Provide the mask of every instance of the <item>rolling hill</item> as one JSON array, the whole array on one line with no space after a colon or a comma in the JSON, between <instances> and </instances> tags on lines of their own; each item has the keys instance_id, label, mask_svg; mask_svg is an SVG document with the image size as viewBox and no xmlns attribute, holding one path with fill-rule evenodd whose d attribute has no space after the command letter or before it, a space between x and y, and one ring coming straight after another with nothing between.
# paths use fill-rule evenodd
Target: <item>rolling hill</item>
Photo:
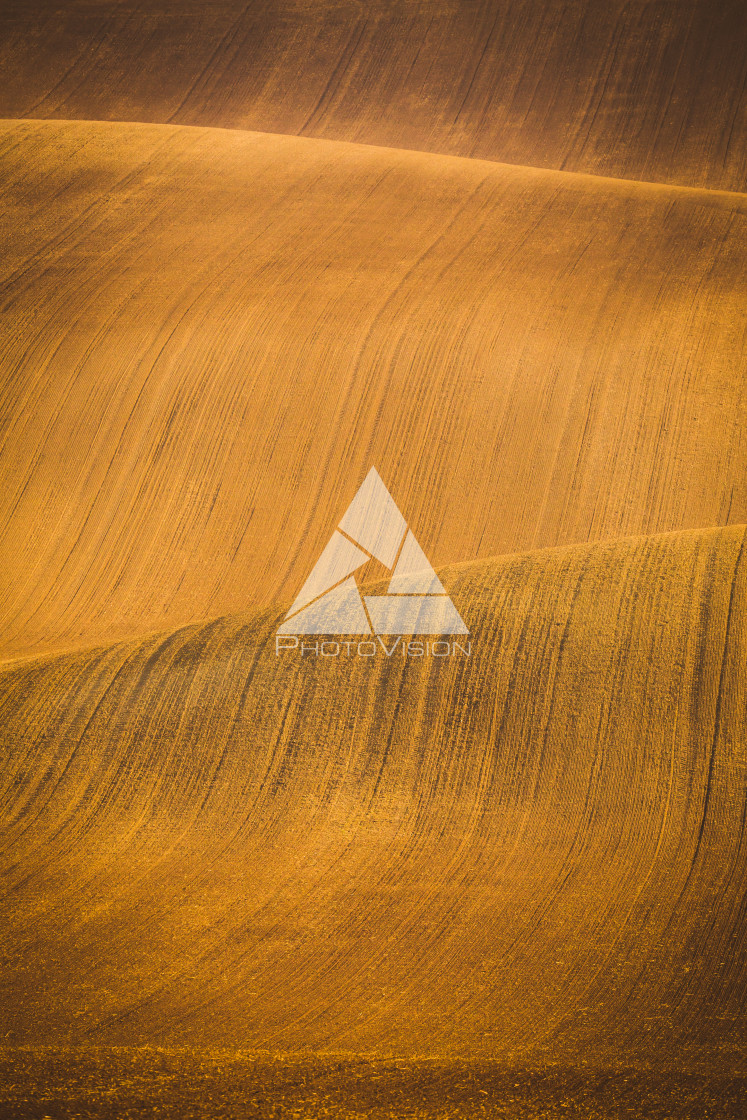
<instances>
[{"instance_id":1,"label":"rolling hill","mask_svg":"<svg viewBox=\"0 0 747 1120\"><path fill-rule=\"evenodd\" d=\"M603 0L371 0L137 0L5 0L0 15L0 116L175 123L312 136L619 177L743 191L747 188L747 14L741 0Z\"/></svg>"},{"instance_id":2,"label":"rolling hill","mask_svg":"<svg viewBox=\"0 0 747 1120\"><path fill-rule=\"evenodd\" d=\"M23 1120L739 1120L747 1113L747 757L747 381L745 377L747 209L747 7L733 0L156 0L4 0L0 21L0 1118ZM345 639L276 632L331 535L357 562L370 517L339 521L374 466L454 603L459 634ZM390 557L377 557L358 573L376 595Z\"/></svg>"},{"instance_id":3,"label":"rolling hill","mask_svg":"<svg viewBox=\"0 0 747 1120\"><path fill-rule=\"evenodd\" d=\"M5 975L2 1000L13 1045L194 1046L229 1050L539 1065L735 1074L744 1054L744 888L745 532L739 526L540 551L444 569L441 578L470 627L470 655L426 656L325 657L275 650L278 613L221 619L141 640L6 667L1 679L6 817L3 840L7 925L2 943L15 968Z\"/></svg>"},{"instance_id":4,"label":"rolling hill","mask_svg":"<svg viewBox=\"0 0 747 1120\"><path fill-rule=\"evenodd\" d=\"M437 565L562 544L747 521L743 268L747 203L742 195L644 185L326 141L166 126L9 121L0 132L5 184L4 254L0 284L3 433L0 462L5 484L0 502L0 610L4 658L101 642L291 600L369 467L375 464L432 561Z\"/></svg>"}]
</instances>

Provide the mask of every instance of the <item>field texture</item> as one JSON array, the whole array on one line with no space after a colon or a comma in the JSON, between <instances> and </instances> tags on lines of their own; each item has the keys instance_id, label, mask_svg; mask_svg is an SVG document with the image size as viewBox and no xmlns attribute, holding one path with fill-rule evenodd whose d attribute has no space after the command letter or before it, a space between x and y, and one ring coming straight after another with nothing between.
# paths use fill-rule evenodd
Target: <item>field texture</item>
<instances>
[{"instance_id":1,"label":"field texture","mask_svg":"<svg viewBox=\"0 0 747 1120\"><path fill-rule=\"evenodd\" d=\"M0 17L0 1114L16 1120L322 1120L621 1120L741 1120L747 1112L747 288L747 11L740 2L610 0L147 1L5 2ZM276 643L278 627L371 466L377 468L470 633L373 638L365 647L333 635ZM358 574L369 592L386 593L384 564L374 559Z\"/></svg>"},{"instance_id":2,"label":"field texture","mask_svg":"<svg viewBox=\"0 0 747 1120\"><path fill-rule=\"evenodd\" d=\"M6 190L6 253L2 262L2 373L7 425L0 457L5 484L0 500L2 648L6 657L122 637L240 610L290 602L371 464L380 472L435 565L593 539L747 521L747 389L744 360L747 197L636 184L452 158L296 138L174 127L8 122L0 131Z\"/></svg>"},{"instance_id":3,"label":"field texture","mask_svg":"<svg viewBox=\"0 0 747 1120\"><path fill-rule=\"evenodd\" d=\"M0 17L0 62L5 78L0 95L0 116L173 123L276 132L413 149L612 176L734 190L747 189L747 10L742 0L413 0L49 0L4 0Z\"/></svg>"}]
</instances>

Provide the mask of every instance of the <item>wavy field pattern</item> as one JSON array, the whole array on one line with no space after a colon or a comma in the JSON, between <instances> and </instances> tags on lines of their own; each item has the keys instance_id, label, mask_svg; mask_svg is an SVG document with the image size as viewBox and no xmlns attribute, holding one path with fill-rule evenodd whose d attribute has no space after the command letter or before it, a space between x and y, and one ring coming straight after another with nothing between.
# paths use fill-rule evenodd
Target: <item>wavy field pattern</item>
<instances>
[{"instance_id":1,"label":"wavy field pattern","mask_svg":"<svg viewBox=\"0 0 747 1120\"><path fill-rule=\"evenodd\" d=\"M550 0L177 0L68 0L5 0L0 18L0 63L7 78L0 96L0 116L152 122L203 125L321 137L628 178L734 190L747 189L747 12L740 0Z\"/></svg>"},{"instance_id":2,"label":"wavy field pattern","mask_svg":"<svg viewBox=\"0 0 747 1120\"><path fill-rule=\"evenodd\" d=\"M747 549L746 233L747 229L747 19L741 3L524 0L337 0L9 3L0 12L0 223L0 862L3 968L0 977L0 1115L4 1118L295 1118L740 1120L747 1108ZM375 638L363 651L340 635L276 645L278 627L371 466L376 467L470 633L433 646L438 637ZM375 595L386 590L382 563L361 569Z\"/></svg>"},{"instance_id":3,"label":"wavy field pattern","mask_svg":"<svg viewBox=\"0 0 747 1120\"><path fill-rule=\"evenodd\" d=\"M2 347L5 399L14 402L0 459L7 483L0 503L5 572L18 574L2 592L3 650L8 657L121 637L254 607L290 602L371 464L377 466L435 564L600 538L747 521L747 397L741 362L747 293L741 283L747 239L747 200L739 195L656 187L329 142L210 130L22 122L0 129L10 217L1 288L8 331Z\"/></svg>"},{"instance_id":4,"label":"wavy field pattern","mask_svg":"<svg viewBox=\"0 0 747 1120\"><path fill-rule=\"evenodd\" d=\"M598 1061L615 1064L619 1051L664 1062L733 1063L742 1051L744 967L722 953L746 935L739 911L745 888L743 727L747 559L742 527L538 552L443 571L451 593L473 625L473 656L404 658L391 638L373 659L275 654L276 617L227 618L150 639L24 664L2 675L2 741L11 745L7 778L14 795L6 841L14 853L6 879L14 917L5 942L20 966L4 1000L18 1042L176 1043L429 1056L535 1055L570 1063L593 1048ZM704 929L700 906L709 897L712 918Z\"/></svg>"}]
</instances>

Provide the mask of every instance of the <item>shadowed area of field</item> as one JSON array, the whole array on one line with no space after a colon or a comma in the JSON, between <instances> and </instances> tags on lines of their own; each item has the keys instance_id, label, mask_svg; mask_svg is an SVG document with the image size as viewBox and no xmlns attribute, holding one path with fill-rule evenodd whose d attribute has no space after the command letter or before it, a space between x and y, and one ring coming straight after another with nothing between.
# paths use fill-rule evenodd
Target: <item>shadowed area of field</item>
<instances>
[{"instance_id":1,"label":"shadowed area of field","mask_svg":"<svg viewBox=\"0 0 747 1120\"><path fill-rule=\"evenodd\" d=\"M2 1002L7 1046L186 1046L470 1062L499 1059L500 1068L636 1069L719 1078L742 1074L746 1039L744 674L747 573L743 526L552 550L444 569L441 578L471 629L471 656L318 657L274 651L277 616L220 619L153 638L18 664L2 674L4 909Z\"/></svg>"},{"instance_id":2,"label":"shadowed area of field","mask_svg":"<svg viewBox=\"0 0 747 1120\"><path fill-rule=\"evenodd\" d=\"M614 176L740 190L747 188L747 11L741 0L547 0L318 0L66 0L5 0L0 15L0 116L169 122L316 136Z\"/></svg>"},{"instance_id":3,"label":"shadowed area of field","mask_svg":"<svg viewBox=\"0 0 747 1120\"><path fill-rule=\"evenodd\" d=\"M0 540L2 652L5 657L97 642L292 600L364 474L375 463L434 564L601 538L747 521L747 405L743 379L745 196L638 184L309 139L158 126L7 122L0 131L0 158L5 179L4 254L0 271L2 414Z\"/></svg>"},{"instance_id":4,"label":"shadowed area of field","mask_svg":"<svg viewBox=\"0 0 747 1120\"><path fill-rule=\"evenodd\" d=\"M204 1051L190 1049L58 1047L0 1052L0 1074L6 1087L3 1115L8 1120L37 1120L40 1114L69 1116L81 1120L138 1120L156 1115L176 1120L244 1120L278 1120L283 1117L308 1120L332 1117L342 1120L406 1120L545 1120L548 1116L578 1120L616 1120L621 1116L687 1120L742 1120L747 1093L744 1075L710 1075L626 1068L613 1071L590 1068L509 1069L492 1062L365 1059L341 1055L326 1056Z\"/></svg>"}]
</instances>

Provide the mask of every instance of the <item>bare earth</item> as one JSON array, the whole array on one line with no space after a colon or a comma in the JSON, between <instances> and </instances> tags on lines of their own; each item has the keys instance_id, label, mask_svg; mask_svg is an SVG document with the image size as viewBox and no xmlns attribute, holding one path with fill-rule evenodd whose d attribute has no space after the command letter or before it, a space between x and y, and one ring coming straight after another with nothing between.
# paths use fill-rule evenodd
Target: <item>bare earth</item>
<instances>
[{"instance_id":1,"label":"bare earth","mask_svg":"<svg viewBox=\"0 0 747 1120\"><path fill-rule=\"evenodd\" d=\"M12 810L6 821L6 952L14 966L2 980L6 1027L16 1044L190 1045L424 1057L604 1065L636 1064L730 1075L741 1068L745 1031L744 884L745 529L676 534L547 551L444 570L443 579L471 628L472 657L320 658L275 652L276 615L224 619L158 637L9 666L3 675L1 721Z\"/></svg>"},{"instance_id":2,"label":"bare earth","mask_svg":"<svg viewBox=\"0 0 747 1120\"><path fill-rule=\"evenodd\" d=\"M2 390L7 419L0 460L5 485L0 495L0 647L6 658L125 637L237 611L290 603L371 464L377 467L435 565L554 545L747 521L747 395L743 367L747 198L741 195L636 184L445 157L289 137L157 126L9 122L0 128L0 159L6 179L5 255L0 265Z\"/></svg>"},{"instance_id":3,"label":"bare earth","mask_svg":"<svg viewBox=\"0 0 747 1120\"><path fill-rule=\"evenodd\" d=\"M747 186L747 9L741 0L367 0L35 0L4 0L0 14L0 117L156 122L214 126L327 138L634 179L743 191Z\"/></svg>"},{"instance_id":4,"label":"bare earth","mask_svg":"<svg viewBox=\"0 0 747 1120\"><path fill-rule=\"evenodd\" d=\"M85 1048L11 1051L8 1058L0 1053L0 1068L8 1089L2 1115L9 1120L65 1117L71 1120L136 1120L157 1116L178 1120L281 1120L289 1116L297 1120L473 1120L545 1120L556 1117L577 1120L616 1120L621 1116L699 1120L741 1120L747 1098L745 1076L718 1077L688 1073L663 1075L649 1070L620 1068L614 1071L547 1067L540 1070L509 1069L487 1062L439 1062L356 1058L341 1055L298 1056L188 1050Z\"/></svg>"},{"instance_id":5,"label":"bare earth","mask_svg":"<svg viewBox=\"0 0 747 1120\"><path fill-rule=\"evenodd\" d=\"M270 1120L473 1120L741 1120L747 1113L747 365L747 9L740 0L154 0L4 0L0 12L0 1119L7 1120ZM275 630L370 467L380 472L471 632L449 658L376 639L371 658L276 652ZM382 593L383 566L373 561L362 577Z\"/></svg>"}]
</instances>

